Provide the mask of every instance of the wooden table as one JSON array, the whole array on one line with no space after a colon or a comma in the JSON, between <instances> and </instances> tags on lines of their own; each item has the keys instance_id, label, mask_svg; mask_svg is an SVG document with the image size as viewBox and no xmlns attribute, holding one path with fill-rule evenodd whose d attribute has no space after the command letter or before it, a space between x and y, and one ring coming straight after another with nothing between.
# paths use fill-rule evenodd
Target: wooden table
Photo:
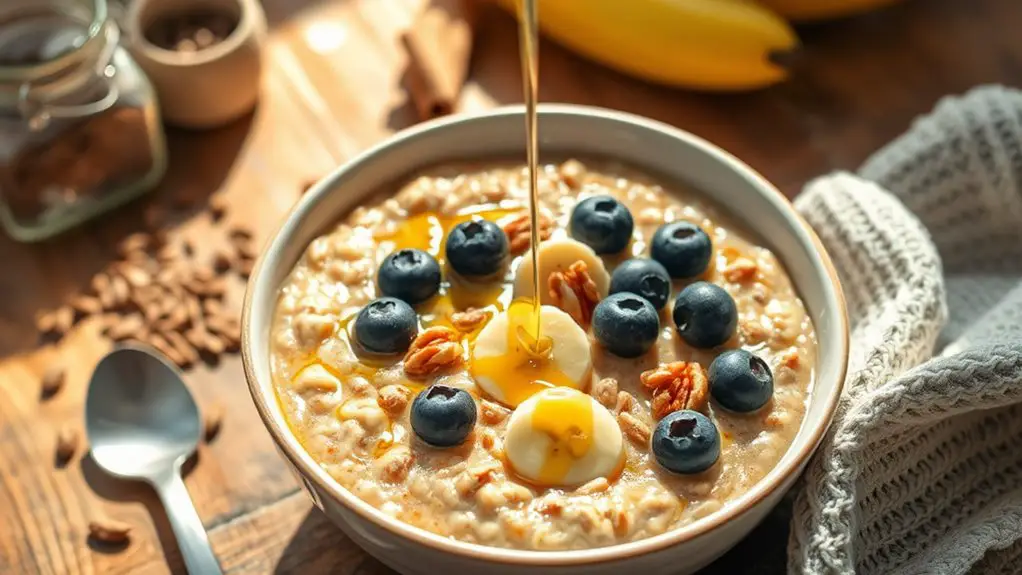
<instances>
[{"instance_id":1,"label":"wooden table","mask_svg":"<svg viewBox=\"0 0 1022 575\"><path fill-rule=\"evenodd\" d=\"M931 108L940 96L987 82L1022 83L1022 5L1015 0L913 0L885 11L799 30L806 44L793 81L749 95L701 95L646 85L601 68L548 43L542 46L541 99L597 105L640 113L685 128L734 152L793 196L810 177L835 169L853 169L872 151L905 129L912 117ZM87 320L57 345L39 345L32 321L37 312L53 308L84 287L113 257L111 242L137 228L142 205L137 205L48 244L26 246L0 241L0 573L184 573L165 515L147 488L111 480L80 454L64 469L54 466L55 431L67 421L80 425L87 380L96 361L109 347ZM170 132L171 167L164 183L150 202L173 202L182 197L201 203L212 194L223 194L231 204L228 220L247 222L265 236L299 194L303 182L325 173L360 149L415 121L400 82L404 59L396 38L422 0L338 0L320 3L294 0L265 0L273 31L268 51L265 91L255 114L223 129L204 133ZM185 480L225 570L231 573L388 573L386 568L362 552L314 509L278 457L251 404L236 356L189 372L188 382L204 405L216 401L229 406L220 438L200 448L198 462ZM520 101L515 26L508 16L493 10L485 12L463 109L471 110ZM752 573L780 572L786 539L786 516L782 509L710 571ZM87 521L100 513L135 524L132 543L123 550L87 543ZM222 240L198 207L181 215L169 229L172 236L192 237L205 247ZM66 388L49 402L39 401L39 376L55 360L71 367ZM237 308L242 287L239 281L230 302Z\"/></svg>"}]
</instances>

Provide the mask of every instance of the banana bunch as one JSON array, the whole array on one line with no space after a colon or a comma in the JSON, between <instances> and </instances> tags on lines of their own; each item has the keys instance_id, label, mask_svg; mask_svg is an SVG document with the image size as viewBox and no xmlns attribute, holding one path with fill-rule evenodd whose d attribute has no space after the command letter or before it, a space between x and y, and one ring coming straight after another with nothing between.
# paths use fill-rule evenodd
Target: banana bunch
<instances>
[{"instance_id":1,"label":"banana bunch","mask_svg":"<svg viewBox=\"0 0 1022 575\"><path fill-rule=\"evenodd\" d=\"M787 70L773 61L774 56L791 52L798 47L798 39L787 20L808 21L845 16L893 3L898 0L539 0L540 27L547 36L581 55L624 73L656 83L713 91L739 91L764 87L786 79ZM495 0L499 4L516 14L520 0Z\"/></svg>"}]
</instances>

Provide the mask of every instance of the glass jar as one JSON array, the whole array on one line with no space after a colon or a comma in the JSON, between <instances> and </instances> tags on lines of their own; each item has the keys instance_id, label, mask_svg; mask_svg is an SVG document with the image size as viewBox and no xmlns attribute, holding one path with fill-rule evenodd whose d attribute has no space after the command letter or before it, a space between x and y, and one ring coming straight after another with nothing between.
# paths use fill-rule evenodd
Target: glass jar
<instances>
[{"instance_id":1,"label":"glass jar","mask_svg":"<svg viewBox=\"0 0 1022 575\"><path fill-rule=\"evenodd\" d=\"M31 241L46 238L121 204L156 186L166 169L166 146L154 92L149 82L128 53L118 45L119 29L107 15L106 0L0 0L0 223L16 240Z\"/></svg>"}]
</instances>

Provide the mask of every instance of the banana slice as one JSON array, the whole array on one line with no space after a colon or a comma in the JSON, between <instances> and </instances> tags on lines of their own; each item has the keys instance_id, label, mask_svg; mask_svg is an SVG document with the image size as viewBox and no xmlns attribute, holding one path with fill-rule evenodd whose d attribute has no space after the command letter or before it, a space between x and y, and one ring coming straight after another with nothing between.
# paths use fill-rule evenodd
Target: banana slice
<instances>
[{"instance_id":1,"label":"banana slice","mask_svg":"<svg viewBox=\"0 0 1022 575\"><path fill-rule=\"evenodd\" d=\"M578 485L599 477L612 477L621 471L624 459L622 433L613 415L593 398L579 391L568 388L550 388L534 395L516 408L509 421L504 443L505 454L514 471L526 479L541 486L569 486Z\"/></svg>"},{"instance_id":2,"label":"banana slice","mask_svg":"<svg viewBox=\"0 0 1022 575\"><path fill-rule=\"evenodd\" d=\"M540 306L540 333L541 345L546 347L546 353L538 355L527 347L535 337L532 301L526 300L514 300L506 312L498 314L479 332L472 349L470 370L478 386L497 401L509 406L516 406L539 391L554 386L561 386L586 390L590 382L592 365L590 342L586 334L568 314L553 306Z\"/></svg>"},{"instance_id":3,"label":"banana slice","mask_svg":"<svg viewBox=\"0 0 1022 575\"><path fill-rule=\"evenodd\" d=\"M595 283L601 298L607 295L611 278L602 260L591 248L573 239L563 238L540 243L539 251L540 284L541 288L540 301L544 304L554 304L547 288L549 275L557 271L563 272L576 262L581 261L586 264L590 276ZM532 298L534 294L532 254L530 249L523 257L515 273L514 286L514 297Z\"/></svg>"}]
</instances>

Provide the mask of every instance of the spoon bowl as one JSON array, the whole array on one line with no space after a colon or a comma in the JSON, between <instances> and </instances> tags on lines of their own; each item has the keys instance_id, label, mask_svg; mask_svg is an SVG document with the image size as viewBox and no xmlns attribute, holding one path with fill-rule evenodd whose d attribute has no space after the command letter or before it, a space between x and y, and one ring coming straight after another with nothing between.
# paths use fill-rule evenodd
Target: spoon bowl
<instances>
[{"instance_id":1,"label":"spoon bowl","mask_svg":"<svg viewBox=\"0 0 1022 575\"><path fill-rule=\"evenodd\" d=\"M86 400L86 426L95 462L112 475L124 478L152 480L169 467L180 466L195 449L201 435L201 420L197 405L175 368L161 358L138 347L124 347L113 351L102 359L94 371Z\"/></svg>"},{"instance_id":2,"label":"spoon bowl","mask_svg":"<svg viewBox=\"0 0 1022 575\"><path fill-rule=\"evenodd\" d=\"M91 379L85 405L85 421L93 458L97 465L116 477L146 481L155 489L165 508L189 572L193 574L215 575L221 572L203 526L181 477L181 466L196 449L202 432L201 418L196 403L177 370L157 353L142 347L128 345L112 351L99 362Z\"/></svg>"}]
</instances>

